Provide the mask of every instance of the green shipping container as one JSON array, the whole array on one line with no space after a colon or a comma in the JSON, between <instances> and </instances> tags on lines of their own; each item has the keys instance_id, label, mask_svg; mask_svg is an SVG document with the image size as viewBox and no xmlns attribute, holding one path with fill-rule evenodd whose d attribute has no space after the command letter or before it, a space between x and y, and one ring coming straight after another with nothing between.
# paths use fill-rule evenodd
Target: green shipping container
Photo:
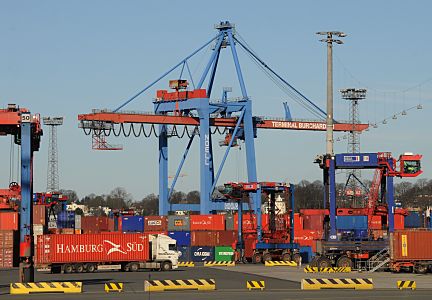
<instances>
[{"instance_id":1,"label":"green shipping container","mask_svg":"<svg viewBox=\"0 0 432 300\"><path fill-rule=\"evenodd\" d=\"M222 246L219 246L215 247L215 261L232 261L234 257L234 251L232 247Z\"/></svg>"}]
</instances>

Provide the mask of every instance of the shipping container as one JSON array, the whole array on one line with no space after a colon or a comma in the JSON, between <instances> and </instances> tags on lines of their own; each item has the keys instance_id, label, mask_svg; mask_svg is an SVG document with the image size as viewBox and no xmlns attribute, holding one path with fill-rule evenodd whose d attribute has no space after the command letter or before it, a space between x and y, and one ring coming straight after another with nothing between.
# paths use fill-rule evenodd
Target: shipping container
<instances>
[{"instance_id":1,"label":"shipping container","mask_svg":"<svg viewBox=\"0 0 432 300\"><path fill-rule=\"evenodd\" d=\"M190 231L190 220L189 216L181 216L175 215L172 215L168 216L168 231Z\"/></svg>"},{"instance_id":2,"label":"shipping container","mask_svg":"<svg viewBox=\"0 0 432 300\"><path fill-rule=\"evenodd\" d=\"M378 215L371 215L373 216L368 216L369 229L378 229L376 230L382 229L382 216Z\"/></svg>"},{"instance_id":3,"label":"shipping container","mask_svg":"<svg viewBox=\"0 0 432 300\"><path fill-rule=\"evenodd\" d=\"M143 232L144 230L144 217L142 216L123 216L122 219L122 232Z\"/></svg>"},{"instance_id":4,"label":"shipping container","mask_svg":"<svg viewBox=\"0 0 432 300\"><path fill-rule=\"evenodd\" d=\"M177 250L181 253L179 257L179 261L183 262L187 262L191 261L191 250L189 246L179 246L178 245Z\"/></svg>"},{"instance_id":5,"label":"shipping container","mask_svg":"<svg viewBox=\"0 0 432 300\"><path fill-rule=\"evenodd\" d=\"M19 226L19 217L18 212L0 212L0 230L7 230L5 231L14 230L18 230Z\"/></svg>"},{"instance_id":6,"label":"shipping container","mask_svg":"<svg viewBox=\"0 0 432 300\"><path fill-rule=\"evenodd\" d=\"M329 215L329 210L327 209L300 209L300 214L305 215Z\"/></svg>"},{"instance_id":7,"label":"shipping container","mask_svg":"<svg viewBox=\"0 0 432 300\"><path fill-rule=\"evenodd\" d=\"M406 228L419 228L423 227L423 215L421 212L415 211L410 211L408 215L408 216L405 217L404 223Z\"/></svg>"},{"instance_id":8,"label":"shipping container","mask_svg":"<svg viewBox=\"0 0 432 300\"><path fill-rule=\"evenodd\" d=\"M336 228L340 230L346 230L363 229L367 229L368 227L368 217L366 216L337 216L336 219Z\"/></svg>"},{"instance_id":9,"label":"shipping container","mask_svg":"<svg viewBox=\"0 0 432 300\"><path fill-rule=\"evenodd\" d=\"M274 230L279 231L287 230L290 226L290 222L289 215L287 214L278 214L280 215L275 215L275 219ZM262 214L261 217L261 227L264 232L269 231L271 231L271 224L270 215L268 214Z\"/></svg>"},{"instance_id":10,"label":"shipping container","mask_svg":"<svg viewBox=\"0 0 432 300\"><path fill-rule=\"evenodd\" d=\"M180 246L190 246L191 244L191 233L188 231L171 231L169 232L168 233L168 237L169 236L177 241L177 245Z\"/></svg>"},{"instance_id":11,"label":"shipping container","mask_svg":"<svg viewBox=\"0 0 432 300\"><path fill-rule=\"evenodd\" d=\"M216 246L217 236L216 232L208 231L192 231L191 234L191 245L194 246L212 246L212 247Z\"/></svg>"},{"instance_id":12,"label":"shipping container","mask_svg":"<svg viewBox=\"0 0 432 300\"><path fill-rule=\"evenodd\" d=\"M256 216L257 215L253 214L246 213L242 215L242 231L245 232L256 232L257 226L257 221ZM234 215L234 230L238 230L238 214Z\"/></svg>"},{"instance_id":13,"label":"shipping container","mask_svg":"<svg viewBox=\"0 0 432 300\"><path fill-rule=\"evenodd\" d=\"M212 231L225 230L225 220L224 215L191 215L190 218L190 230L193 231Z\"/></svg>"},{"instance_id":14,"label":"shipping container","mask_svg":"<svg viewBox=\"0 0 432 300\"><path fill-rule=\"evenodd\" d=\"M19 260L18 262L19 254L19 236L18 231L8 230L0 230L0 269L9 269L18 266Z\"/></svg>"},{"instance_id":15,"label":"shipping container","mask_svg":"<svg viewBox=\"0 0 432 300\"><path fill-rule=\"evenodd\" d=\"M75 228L75 212L67 211L62 211L58 213L57 218L57 228L61 229L66 228Z\"/></svg>"},{"instance_id":16,"label":"shipping container","mask_svg":"<svg viewBox=\"0 0 432 300\"><path fill-rule=\"evenodd\" d=\"M191 248L191 260L195 262L214 261L214 247L204 246L194 246L192 247Z\"/></svg>"},{"instance_id":17,"label":"shipping container","mask_svg":"<svg viewBox=\"0 0 432 300\"><path fill-rule=\"evenodd\" d=\"M432 231L424 230L401 230L390 234L390 257L392 261L402 261L406 260L423 261L432 261Z\"/></svg>"},{"instance_id":18,"label":"shipping container","mask_svg":"<svg viewBox=\"0 0 432 300\"><path fill-rule=\"evenodd\" d=\"M234 216L232 215L226 215L225 218L225 229L228 230L233 230L235 229L234 224Z\"/></svg>"},{"instance_id":19,"label":"shipping container","mask_svg":"<svg viewBox=\"0 0 432 300\"><path fill-rule=\"evenodd\" d=\"M325 215L323 214L314 214L310 215L303 215L303 228L306 230L323 230L324 219Z\"/></svg>"},{"instance_id":20,"label":"shipping container","mask_svg":"<svg viewBox=\"0 0 432 300\"><path fill-rule=\"evenodd\" d=\"M47 225L48 220L47 219L47 215L46 211L47 209L45 205L33 205L33 224L36 224Z\"/></svg>"},{"instance_id":21,"label":"shipping container","mask_svg":"<svg viewBox=\"0 0 432 300\"><path fill-rule=\"evenodd\" d=\"M144 231L167 231L168 229L168 224L167 217L165 216L146 216L144 219Z\"/></svg>"},{"instance_id":22,"label":"shipping container","mask_svg":"<svg viewBox=\"0 0 432 300\"><path fill-rule=\"evenodd\" d=\"M81 215L75 214L75 229L81 229L81 220L82 216Z\"/></svg>"},{"instance_id":23,"label":"shipping container","mask_svg":"<svg viewBox=\"0 0 432 300\"><path fill-rule=\"evenodd\" d=\"M236 244L238 237L238 232L233 230L229 230L224 231L219 231L215 233L216 235L216 241L215 245L218 246L231 246Z\"/></svg>"},{"instance_id":24,"label":"shipping container","mask_svg":"<svg viewBox=\"0 0 432 300\"><path fill-rule=\"evenodd\" d=\"M84 234L95 234L104 231L108 231L108 217L102 216L98 217L94 216L82 216L81 221L81 228Z\"/></svg>"},{"instance_id":25,"label":"shipping container","mask_svg":"<svg viewBox=\"0 0 432 300\"><path fill-rule=\"evenodd\" d=\"M394 217L394 229L397 230L401 230L405 229L405 216L401 214L395 214Z\"/></svg>"},{"instance_id":26,"label":"shipping container","mask_svg":"<svg viewBox=\"0 0 432 300\"><path fill-rule=\"evenodd\" d=\"M215 249L215 261L233 261L234 259L234 251L232 247L228 246L216 246Z\"/></svg>"}]
</instances>

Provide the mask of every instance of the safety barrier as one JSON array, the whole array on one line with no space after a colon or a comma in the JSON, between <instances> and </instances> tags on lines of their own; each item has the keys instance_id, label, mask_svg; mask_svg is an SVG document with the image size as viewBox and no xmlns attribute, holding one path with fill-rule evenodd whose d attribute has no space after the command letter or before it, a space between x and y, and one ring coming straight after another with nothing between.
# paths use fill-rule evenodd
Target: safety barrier
<instances>
[{"instance_id":1,"label":"safety barrier","mask_svg":"<svg viewBox=\"0 0 432 300\"><path fill-rule=\"evenodd\" d=\"M265 261L265 266L269 267L280 266L285 266L296 267L297 265L298 264L294 261Z\"/></svg>"},{"instance_id":2,"label":"safety barrier","mask_svg":"<svg viewBox=\"0 0 432 300\"><path fill-rule=\"evenodd\" d=\"M302 279L301 284L301 289L304 290L332 289L373 289L373 283L372 279L368 278L353 278L349 279L331 278L321 278L319 279Z\"/></svg>"},{"instance_id":3,"label":"safety barrier","mask_svg":"<svg viewBox=\"0 0 432 300\"><path fill-rule=\"evenodd\" d=\"M305 267L304 270L305 273L348 273L352 271L351 268L352 267L325 267L319 268L321 267Z\"/></svg>"},{"instance_id":4,"label":"safety barrier","mask_svg":"<svg viewBox=\"0 0 432 300\"><path fill-rule=\"evenodd\" d=\"M123 283L115 283L111 282L109 283L105 283L105 292L122 292L123 290Z\"/></svg>"},{"instance_id":5,"label":"safety barrier","mask_svg":"<svg viewBox=\"0 0 432 300\"><path fill-rule=\"evenodd\" d=\"M216 290L216 284L214 279L188 279L186 280L144 280L144 291L149 292L161 291L180 290Z\"/></svg>"},{"instance_id":6,"label":"safety barrier","mask_svg":"<svg viewBox=\"0 0 432 300\"><path fill-rule=\"evenodd\" d=\"M207 261L209 262L204 262L204 266L206 267L215 266L235 266L235 262L233 261Z\"/></svg>"},{"instance_id":7,"label":"safety barrier","mask_svg":"<svg viewBox=\"0 0 432 300\"><path fill-rule=\"evenodd\" d=\"M265 282L263 281L247 281L246 284L247 289L250 290L258 289L263 290L265 289Z\"/></svg>"},{"instance_id":8,"label":"safety barrier","mask_svg":"<svg viewBox=\"0 0 432 300\"><path fill-rule=\"evenodd\" d=\"M416 282L414 281L397 281L397 288L401 290L404 289L408 289L415 290L416 288Z\"/></svg>"},{"instance_id":9,"label":"safety barrier","mask_svg":"<svg viewBox=\"0 0 432 300\"><path fill-rule=\"evenodd\" d=\"M193 262L178 262L178 266L181 267L195 267L195 263Z\"/></svg>"},{"instance_id":10,"label":"safety barrier","mask_svg":"<svg viewBox=\"0 0 432 300\"><path fill-rule=\"evenodd\" d=\"M20 294L41 293L60 293L58 292L67 293L82 293L82 282L36 282L32 283L10 283L10 294Z\"/></svg>"}]
</instances>

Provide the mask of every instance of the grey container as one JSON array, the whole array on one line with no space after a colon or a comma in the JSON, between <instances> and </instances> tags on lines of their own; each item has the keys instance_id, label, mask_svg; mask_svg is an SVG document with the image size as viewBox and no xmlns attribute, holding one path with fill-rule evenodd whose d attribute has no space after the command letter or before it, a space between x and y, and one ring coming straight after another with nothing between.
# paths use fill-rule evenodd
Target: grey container
<instances>
[{"instance_id":1,"label":"grey container","mask_svg":"<svg viewBox=\"0 0 432 300\"><path fill-rule=\"evenodd\" d=\"M168 216L168 231L190 231L190 220L189 216L184 216L170 215L172 216Z\"/></svg>"},{"instance_id":2,"label":"grey container","mask_svg":"<svg viewBox=\"0 0 432 300\"><path fill-rule=\"evenodd\" d=\"M226 215L225 218L225 226L226 230L234 230L234 216L232 215Z\"/></svg>"},{"instance_id":3,"label":"grey container","mask_svg":"<svg viewBox=\"0 0 432 300\"><path fill-rule=\"evenodd\" d=\"M75 229L82 229L81 226L81 215L79 215L75 214Z\"/></svg>"}]
</instances>

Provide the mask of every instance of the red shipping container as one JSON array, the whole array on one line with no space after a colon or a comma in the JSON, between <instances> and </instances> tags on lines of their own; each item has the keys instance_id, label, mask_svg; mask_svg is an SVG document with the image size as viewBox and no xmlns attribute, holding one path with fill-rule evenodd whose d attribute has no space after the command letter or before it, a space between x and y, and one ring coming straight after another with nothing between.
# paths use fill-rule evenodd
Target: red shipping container
<instances>
[{"instance_id":1,"label":"red shipping container","mask_svg":"<svg viewBox=\"0 0 432 300\"><path fill-rule=\"evenodd\" d=\"M432 261L432 231L426 230L402 230L391 233L390 238L390 257L392 262L403 261Z\"/></svg>"},{"instance_id":2,"label":"red shipping container","mask_svg":"<svg viewBox=\"0 0 432 300\"><path fill-rule=\"evenodd\" d=\"M245 232L256 232L257 227L257 223L256 216L257 215L253 214L246 213L242 215L242 231ZM234 215L234 230L238 230L238 214Z\"/></svg>"},{"instance_id":3,"label":"red shipping container","mask_svg":"<svg viewBox=\"0 0 432 300\"><path fill-rule=\"evenodd\" d=\"M397 230L401 230L405 229L404 227L404 223L405 219L404 215L399 214L395 214L394 217L394 229Z\"/></svg>"},{"instance_id":4,"label":"red shipping container","mask_svg":"<svg viewBox=\"0 0 432 300\"><path fill-rule=\"evenodd\" d=\"M213 247L217 245L217 236L216 232L212 231L194 231L192 232L191 233L191 246L213 246Z\"/></svg>"},{"instance_id":5,"label":"red shipping container","mask_svg":"<svg viewBox=\"0 0 432 300\"><path fill-rule=\"evenodd\" d=\"M300 233L303 229L303 220L302 216L298 213L295 213L294 216L294 234L296 235L300 234Z\"/></svg>"},{"instance_id":6,"label":"red shipping container","mask_svg":"<svg viewBox=\"0 0 432 300\"><path fill-rule=\"evenodd\" d=\"M304 241L307 240L319 240L323 238L323 230L298 230L300 231L296 231L294 239Z\"/></svg>"},{"instance_id":7,"label":"red shipping container","mask_svg":"<svg viewBox=\"0 0 432 300\"><path fill-rule=\"evenodd\" d=\"M108 226L109 219L110 218L106 217L86 216L81 217L81 230L82 228L84 234L93 234L98 233L102 231L109 231L109 224Z\"/></svg>"},{"instance_id":8,"label":"red shipping container","mask_svg":"<svg viewBox=\"0 0 432 300\"><path fill-rule=\"evenodd\" d=\"M60 229L60 233L63 234L75 234L75 229L71 228L62 228L64 229Z\"/></svg>"},{"instance_id":9,"label":"red shipping container","mask_svg":"<svg viewBox=\"0 0 432 300\"><path fill-rule=\"evenodd\" d=\"M257 242L256 237L249 237L251 238L246 238L244 239L245 247L245 257L250 258L252 258L254 250L255 250Z\"/></svg>"},{"instance_id":10,"label":"red shipping container","mask_svg":"<svg viewBox=\"0 0 432 300\"><path fill-rule=\"evenodd\" d=\"M217 239L216 240L216 245L214 246L231 246L236 243L238 235L237 231L231 230L233 231L220 231L216 232Z\"/></svg>"},{"instance_id":11,"label":"red shipping container","mask_svg":"<svg viewBox=\"0 0 432 300\"><path fill-rule=\"evenodd\" d=\"M47 221L46 206L42 205L33 205L33 224L36 224L47 225Z\"/></svg>"},{"instance_id":12,"label":"red shipping container","mask_svg":"<svg viewBox=\"0 0 432 300\"><path fill-rule=\"evenodd\" d=\"M368 217L369 229L378 229L376 230L382 229L382 217L378 215L373 215Z\"/></svg>"},{"instance_id":13,"label":"red shipping container","mask_svg":"<svg viewBox=\"0 0 432 300\"><path fill-rule=\"evenodd\" d=\"M166 216L146 216L144 219L144 232L148 232L167 231L168 229L168 221Z\"/></svg>"},{"instance_id":14,"label":"red shipping container","mask_svg":"<svg viewBox=\"0 0 432 300\"><path fill-rule=\"evenodd\" d=\"M17 239L18 239L17 231L7 230L3 231L0 231L0 269L9 269L13 267L18 265L18 255L14 255L14 253L18 253L19 249L18 248L19 244Z\"/></svg>"},{"instance_id":15,"label":"red shipping container","mask_svg":"<svg viewBox=\"0 0 432 300\"><path fill-rule=\"evenodd\" d=\"M192 231L203 230L208 231L206 230L214 231L221 230L225 230L225 220L224 215L191 215L190 218L190 230Z\"/></svg>"},{"instance_id":16,"label":"red shipping container","mask_svg":"<svg viewBox=\"0 0 432 300\"><path fill-rule=\"evenodd\" d=\"M108 220L108 231L113 232L115 231L115 224L114 219L110 218Z\"/></svg>"},{"instance_id":17,"label":"red shipping container","mask_svg":"<svg viewBox=\"0 0 432 300\"><path fill-rule=\"evenodd\" d=\"M36 266L48 265L54 263L94 262L111 262L134 261L146 261L149 257L149 244L147 235L143 234L126 234L119 233L111 235L101 234L69 235L60 234L58 235L42 235L38 237L36 261Z\"/></svg>"},{"instance_id":18,"label":"red shipping container","mask_svg":"<svg viewBox=\"0 0 432 300\"><path fill-rule=\"evenodd\" d=\"M304 215L302 216L303 220L303 229L308 230L323 230L324 219L325 215L323 214L319 215L317 214L315 215Z\"/></svg>"},{"instance_id":19,"label":"red shipping container","mask_svg":"<svg viewBox=\"0 0 432 300\"><path fill-rule=\"evenodd\" d=\"M329 215L329 210L327 209L300 209L300 214L307 215Z\"/></svg>"},{"instance_id":20,"label":"red shipping container","mask_svg":"<svg viewBox=\"0 0 432 300\"><path fill-rule=\"evenodd\" d=\"M19 224L19 219L18 212L0 212L0 230L18 230Z\"/></svg>"}]
</instances>

